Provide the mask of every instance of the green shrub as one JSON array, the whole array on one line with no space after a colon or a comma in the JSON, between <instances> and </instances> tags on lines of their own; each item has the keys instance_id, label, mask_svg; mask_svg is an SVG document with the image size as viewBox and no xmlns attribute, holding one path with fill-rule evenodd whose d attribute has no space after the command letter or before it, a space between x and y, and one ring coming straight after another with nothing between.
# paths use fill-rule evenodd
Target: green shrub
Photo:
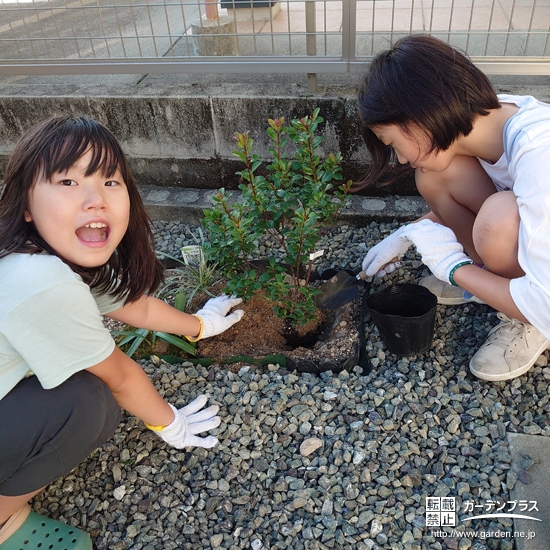
<instances>
[{"instance_id":1,"label":"green shrub","mask_svg":"<svg viewBox=\"0 0 550 550\"><path fill-rule=\"evenodd\" d=\"M234 203L230 193L221 188L214 199L214 208L205 211L204 227L209 231L209 239L205 249L208 258L223 266L228 279L226 292L247 299L256 291L262 290L273 305L277 316L286 317L301 325L314 317L316 310L313 298L319 291L310 286L310 278L314 268L311 254L316 252L322 228L331 225L344 203L352 181L335 189L333 183L342 181L340 153L331 153L323 159L316 153L323 138L315 135L317 127L323 121L317 108L311 116L293 120L286 127L283 118L268 121L267 133L272 142L270 150L273 160L267 167L266 176L256 174L262 163L257 155L252 152L253 141L246 132L234 134L238 149L233 153L246 165L238 174L244 180L241 185L242 199ZM269 257L266 271L260 274L249 262L255 256L258 241L268 236L272 237L284 251L284 260L280 263ZM286 145L294 145L294 154L290 157L286 151Z\"/></svg>"}]
</instances>

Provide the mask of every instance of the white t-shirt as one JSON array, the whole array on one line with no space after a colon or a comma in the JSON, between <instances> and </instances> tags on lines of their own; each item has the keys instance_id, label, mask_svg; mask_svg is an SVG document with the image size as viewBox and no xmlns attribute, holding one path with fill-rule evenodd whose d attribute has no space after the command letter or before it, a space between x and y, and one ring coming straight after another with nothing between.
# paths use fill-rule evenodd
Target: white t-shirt
<instances>
[{"instance_id":1,"label":"white t-shirt","mask_svg":"<svg viewBox=\"0 0 550 550\"><path fill-rule=\"evenodd\" d=\"M44 254L12 254L0 260L0 400L32 370L45 389L56 387L74 374L97 364L106 359L113 352L115 344L107 328L103 325L102 315L120 308L121 304L104 297L96 301L89 288L76 273L55 256Z\"/></svg>"},{"instance_id":2,"label":"white t-shirt","mask_svg":"<svg viewBox=\"0 0 550 550\"><path fill-rule=\"evenodd\" d=\"M504 103L512 103L519 107L519 111L508 120L503 131L504 155L493 165L480 160L481 164L493 181L498 190L512 190L517 199L520 219L518 261L526 275L510 281L510 292L515 304L521 312L546 338L550 340L550 105L539 101L530 96L499 95L499 102Z\"/></svg>"}]
</instances>

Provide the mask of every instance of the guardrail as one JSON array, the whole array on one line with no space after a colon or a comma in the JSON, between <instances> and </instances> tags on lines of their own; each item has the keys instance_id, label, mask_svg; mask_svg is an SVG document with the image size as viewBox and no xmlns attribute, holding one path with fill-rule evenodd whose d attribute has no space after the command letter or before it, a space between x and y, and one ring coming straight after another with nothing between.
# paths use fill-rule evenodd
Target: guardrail
<instances>
[{"instance_id":1,"label":"guardrail","mask_svg":"<svg viewBox=\"0 0 550 550\"><path fill-rule=\"evenodd\" d=\"M283 0L222 0L216 7L194 0L154 2L147 0L0 0L0 75L36 74L257 73L308 73L314 81L315 73L347 73L362 65L400 36L419 32L432 34L462 49L488 74L550 74L549 46L550 6L537 0Z\"/></svg>"}]
</instances>

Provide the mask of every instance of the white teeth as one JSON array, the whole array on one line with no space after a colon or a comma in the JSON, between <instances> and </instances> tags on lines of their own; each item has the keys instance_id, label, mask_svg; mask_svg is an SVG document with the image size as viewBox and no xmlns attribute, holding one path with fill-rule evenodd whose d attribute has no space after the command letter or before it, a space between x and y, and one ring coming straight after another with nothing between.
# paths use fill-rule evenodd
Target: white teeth
<instances>
[{"instance_id":1,"label":"white teeth","mask_svg":"<svg viewBox=\"0 0 550 550\"><path fill-rule=\"evenodd\" d=\"M84 227L91 228L106 228L107 226L107 224L102 222L93 222L89 224L84 225L86 226Z\"/></svg>"}]
</instances>

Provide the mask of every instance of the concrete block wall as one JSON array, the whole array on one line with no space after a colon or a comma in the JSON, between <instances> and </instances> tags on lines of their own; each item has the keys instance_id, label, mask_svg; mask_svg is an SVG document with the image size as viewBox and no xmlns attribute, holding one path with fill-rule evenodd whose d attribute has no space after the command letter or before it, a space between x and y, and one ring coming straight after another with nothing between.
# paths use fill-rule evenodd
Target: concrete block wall
<instances>
[{"instance_id":1,"label":"concrete block wall","mask_svg":"<svg viewBox=\"0 0 550 550\"><path fill-rule=\"evenodd\" d=\"M341 75L326 75L319 92L311 94L303 84L277 75L224 75L159 75L77 76L70 77L0 77L0 171L20 134L35 122L59 113L69 113L87 115L105 124L121 142L140 184L149 187L208 190L224 187L235 190L239 182L235 172L242 169L242 163L231 154L235 148L233 133L248 131L254 140L255 151L263 160L269 160L267 129L267 119L284 116L288 120L309 114L318 106L325 121L318 129L323 138L322 153L341 151L343 158L343 172L346 179L359 180L370 160L361 138L356 114L355 79L344 82ZM529 94L550 103L550 88L547 77L525 78L493 77L496 93ZM412 174L395 185L381 189L373 187L361 194L367 196L417 196Z\"/></svg>"},{"instance_id":2,"label":"concrete block wall","mask_svg":"<svg viewBox=\"0 0 550 550\"><path fill-rule=\"evenodd\" d=\"M231 154L235 148L233 133L247 131L254 140L254 150L263 160L269 160L269 139L266 132L268 118L285 117L286 122L312 113L317 106L324 120L317 133L323 137L320 155L341 151L343 158L343 172L346 179L356 180L361 177L369 160L359 132L354 91L346 87L316 94L306 94L291 87L272 88L268 91L252 86L229 85L204 87L196 92L194 86L173 86L125 87L121 90L82 89L63 94L62 89L40 93L0 94L0 164L5 161L21 133L36 121L61 113L90 116L106 125L121 142L139 182L144 185L201 189L236 188L239 182L235 172L242 169L242 163ZM414 194L414 186L410 178L387 190L372 190L365 194L386 195L391 193Z\"/></svg>"}]
</instances>

